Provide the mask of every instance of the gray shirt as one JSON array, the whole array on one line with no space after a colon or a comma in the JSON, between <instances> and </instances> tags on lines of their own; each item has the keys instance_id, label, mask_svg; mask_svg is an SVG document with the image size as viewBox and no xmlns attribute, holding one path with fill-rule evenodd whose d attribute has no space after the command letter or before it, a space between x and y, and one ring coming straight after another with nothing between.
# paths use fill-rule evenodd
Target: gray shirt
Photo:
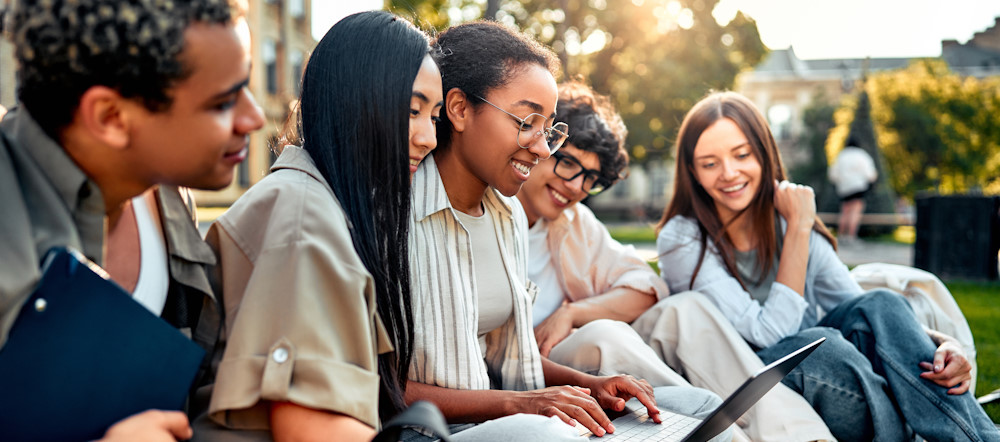
<instances>
[{"instance_id":1,"label":"gray shirt","mask_svg":"<svg viewBox=\"0 0 1000 442\"><path fill-rule=\"evenodd\" d=\"M14 108L8 113L0 124L0 205L4 212L0 219L0 345L6 341L7 334L23 304L40 278L39 263L49 249L56 246L68 246L80 251L91 260L100 265L104 259L105 211L103 199L99 189L52 138L48 137L25 109Z\"/></svg>"}]
</instances>

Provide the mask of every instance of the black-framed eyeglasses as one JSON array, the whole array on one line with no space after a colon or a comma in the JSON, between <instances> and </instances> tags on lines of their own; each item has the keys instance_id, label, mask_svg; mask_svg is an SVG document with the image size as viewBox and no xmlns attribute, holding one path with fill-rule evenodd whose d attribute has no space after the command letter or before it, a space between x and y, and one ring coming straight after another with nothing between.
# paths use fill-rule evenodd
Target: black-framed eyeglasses
<instances>
[{"instance_id":1,"label":"black-framed eyeglasses","mask_svg":"<svg viewBox=\"0 0 1000 442\"><path fill-rule=\"evenodd\" d=\"M526 118L521 118L503 109L480 96L476 95L477 98L515 119L519 123L518 134L518 143L521 148L527 149L536 142L541 137L545 137L550 154L555 153L564 143L568 137L568 125L563 122L558 122L546 128L549 118L537 113L531 113Z\"/></svg>"},{"instance_id":2,"label":"black-framed eyeglasses","mask_svg":"<svg viewBox=\"0 0 1000 442\"><path fill-rule=\"evenodd\" d=\"M572 181L582 174L584 178L582 189L592 196L598 195L607 189L613 184L602 178L599 170L587 169L573 156L560 152L551 154L556 161L553 169L556 176L566 181Z\"/></svg>"}]
</instances>

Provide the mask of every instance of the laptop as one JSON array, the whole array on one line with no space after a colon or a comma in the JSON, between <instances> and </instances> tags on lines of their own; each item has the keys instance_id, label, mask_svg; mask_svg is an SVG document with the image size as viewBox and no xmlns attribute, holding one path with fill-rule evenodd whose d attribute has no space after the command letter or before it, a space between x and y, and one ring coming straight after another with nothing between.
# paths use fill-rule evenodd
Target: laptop
<instances>
[{"instance_id":1,"label":"laptop","mask_svg":"<svg viewBox=\"0 0 1000 442\"><path fill-rule=\"evenodd\" d=\"M0 353L0 440L91 440L101 438L108 427L121 419L148 409L181 410L203 358L204 350L171 325L151 313L108 277L103 270L72 249L56 248L47 254L43 264L41 280L19 313Z\"/></svg>"},{"instance_id":2,"label":"laptop","mask_svg":"<svg viewBox=\"0 0 1000 442\"><path fill-rule=\"evenodd\" d=\"M648 417L646 409L637 399L633 398L626 403L624 414L612 421L616 429L615 433L597 437L580 424L576 425L582 436L589 436L591 440L610 441L667 441L704 442L722 433L819 346L826 338L821 338L771 363L761 369L747 380L704 420L664 410L660 412L661 424L657 424Z\"/></svg>"}]
</instances>

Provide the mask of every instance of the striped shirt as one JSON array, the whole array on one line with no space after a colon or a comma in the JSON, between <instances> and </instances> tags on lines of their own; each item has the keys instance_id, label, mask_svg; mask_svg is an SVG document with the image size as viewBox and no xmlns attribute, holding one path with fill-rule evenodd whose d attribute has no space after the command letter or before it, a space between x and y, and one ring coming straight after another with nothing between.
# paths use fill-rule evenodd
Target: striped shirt
<instances>
[{"instance_id":1,"label":"striped shirt","mask_svg":"<svg viewBox=\"0 0 1000 442\"><path fill-rule=\"evenodd\" d=\"M531 305L538 288L527 279L527 222L523 209L517 199L502 196L494 189L488 187L483 199L486 214L492 216L505 268L496 271L506 271L513 291L513 314L506 323L485 336L486 351L482 353L478 336L478 295L472 251L472 239L455 215L432 155L428 156L415 172L412 183L412 213L409 240L409 251L415 336L414 353L408 377L415 381L447 388L480 390L498 387L507 390L531 390L545 387L540 355L532 330Z\"/></svg>"}]
</instances>

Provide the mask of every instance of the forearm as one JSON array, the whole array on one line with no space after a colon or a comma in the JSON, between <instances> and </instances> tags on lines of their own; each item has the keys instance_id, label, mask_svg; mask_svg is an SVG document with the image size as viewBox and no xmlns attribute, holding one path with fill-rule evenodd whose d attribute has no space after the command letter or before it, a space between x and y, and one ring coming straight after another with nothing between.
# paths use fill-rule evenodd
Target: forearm
<instances>
[{"instance_id":1,"label":"forearm","mask_svg":"<svg viewBox=\"0 0 1000 442\"><path fill-rule=\"evenodd\" d=\"M778 268L775 280L790 288L800 295L804 295L805 282L809 256L809 241L811 233L811 226L806 226L790 221L786 231Z\"/></svg>"},{"instance_id":2,"label":"forearm","mask_svg":"<svg viewBox=\"0 0 1000 442\"><path fill-rule=\"evenodd\" d=\"M371 440L376 434L375 429L352 417L343 414L307 408L288 402L272 402L270 419L272 436L275 441L317 441L330 440L332 434L339 440L354 440L358 441Z\"/></svg>"},{"instance_id":3,"label":"forearm","mask_svg":"<svg viewBox=\"0 0 1000 442\"><path fill-rule=\"evenodd\" d=\"M571 312L574 327L580 327L597 319L608 319L626 322L630 323L656 303L656 298L654 294L641 292L627 287L616 287L602 294L566 304L562 307Z\"/></svg>"},{"instance_id":4,"label":"forearm","mask_svg":"<svg viewBox=\"0 0 1000 442\"><path fill-rule=\"evenodd\" d=\"M542 366L545 378L546 385L551 386L563 385L572 386L589 387L592 383L595 377L572 368L552 361L546 357L542 357Z\"/></svg>"},{"instance_id":5,"label":"forearm","mask_svg":"<svg viewBox=\"0 0 1000 442\"><path fill-rule=\"evenodd\" d=\"M426 400L437 406L448 421L454 423L481 422L502 417L520 412L516 404L517 392L502 390L466 390L441 387L413 381L409 381L406 389L405 400L408 405L420 400Z\"/></svg>"}]
</instances>

